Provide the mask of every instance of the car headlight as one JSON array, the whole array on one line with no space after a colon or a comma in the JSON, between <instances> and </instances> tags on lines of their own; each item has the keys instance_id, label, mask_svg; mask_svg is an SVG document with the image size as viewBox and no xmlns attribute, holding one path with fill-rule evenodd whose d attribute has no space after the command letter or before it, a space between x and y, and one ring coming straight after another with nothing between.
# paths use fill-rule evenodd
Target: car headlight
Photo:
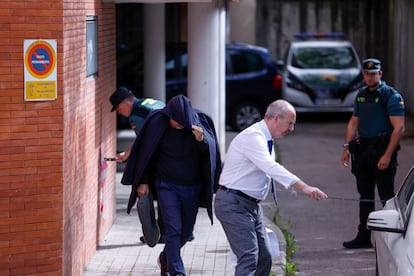
<instances>
[{"instance_id":1,"label":"car headlight","mask_svg":"<svg viewBox=\"0 0 414 276\"><path fill-rule=\"evenodd\" d=\"M307 89L298 78L291 73L289 71L288 76L286 81L286 85L291 88L297 90L305 92L307 91Z\"/></svg>"}]
</instances>

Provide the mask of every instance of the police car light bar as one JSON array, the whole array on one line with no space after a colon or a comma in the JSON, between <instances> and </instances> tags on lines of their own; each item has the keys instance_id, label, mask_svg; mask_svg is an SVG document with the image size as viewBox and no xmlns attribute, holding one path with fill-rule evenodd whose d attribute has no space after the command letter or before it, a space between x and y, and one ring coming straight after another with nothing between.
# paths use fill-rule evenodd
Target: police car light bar
<instances>
[{"instance_id":1,"label":"police car light bar","mask_svg":"<svg viewBox=\"0 0 414 276\"><path fill-rule=\"evenodd\" d=\"M312 33L298 33L293 36L296 38L302 39L317 38L343 38L345 37L345 33L341 32L316 32Z\"/></svg>"}]
</instances>

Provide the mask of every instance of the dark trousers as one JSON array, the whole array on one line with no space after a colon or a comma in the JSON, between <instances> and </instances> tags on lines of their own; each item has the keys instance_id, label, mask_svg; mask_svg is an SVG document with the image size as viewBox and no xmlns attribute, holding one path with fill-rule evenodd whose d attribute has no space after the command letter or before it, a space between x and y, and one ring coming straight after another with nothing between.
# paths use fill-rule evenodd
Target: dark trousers
<instances>
[{"instance_id":1,"label":"dark trousers","mask_svg":"<svg viewBox=\"0 0 414 276\"><path fill-rule=\"evenodd\" d=\"M157 212L158 216L157 217L157 222L159 226L160 232L160 239L164 239L164 232L165 234L164 223L162 217L161 209L158 205ZM159 203L158 204L159 206Z\"/></svg>"},{"instance_id":2,"label":"dark trousers","mask_svg":"<svg viewBox=\"0 0 414 276\"><path fill-rule=\"evenodd\" d=\"M192 235L198 211L200 187L198 184L190 185L180 185L164 180L157 180L155 183L159 206L162 211L161 214L164 225L165 245L163 254L166 258L169 274L174 275L181 273L185 274L185 268L180 253L180 249L188 240L191 235Z\"/></svg>"},{"instance_id":3,"label":"dark trousers","mask_svg":"<svg viewBox=\"0 0 414 276\"><path fill-rule=\"evenodd\" d=\"M389 167L385 170L378 170L377 164L385 149L380 148L376 145L368 145L364 151L352 155L352 172L356 178L357 190L360 195L359 212L360 223L358 228L359 230L359 238L370 238L370 232L366 227L369 213L375 210L375 184L377 187L379 196L384 206L386 201L394 196L394 182L397 166L397 151L393 155Z\"/></svg>"}]
</instances>

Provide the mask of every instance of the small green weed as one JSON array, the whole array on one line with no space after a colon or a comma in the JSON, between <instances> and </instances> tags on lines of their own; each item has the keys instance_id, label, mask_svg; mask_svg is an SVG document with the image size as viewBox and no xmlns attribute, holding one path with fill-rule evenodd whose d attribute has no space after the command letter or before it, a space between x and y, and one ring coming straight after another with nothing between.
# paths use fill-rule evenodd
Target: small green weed
<instances>
[{"instance_id":1,"label":"small green weed","mask_svg":"<svg viewBox=\"0 0 414 276\"><path fill-rule=\"evenodd\" d=\"M293 261L293 255L298 249L295 245L296 241L295 237L290 231L291 223L290 219L288 220L286 224L285 224L281 222L281 218L279 213L279 209L277 209L273 217L273 221L281 230L283 234L286 241L286 259L285 270L286 276L295 276L297 270L296 269L296 265Z\"/></svg>"}]
</instances>

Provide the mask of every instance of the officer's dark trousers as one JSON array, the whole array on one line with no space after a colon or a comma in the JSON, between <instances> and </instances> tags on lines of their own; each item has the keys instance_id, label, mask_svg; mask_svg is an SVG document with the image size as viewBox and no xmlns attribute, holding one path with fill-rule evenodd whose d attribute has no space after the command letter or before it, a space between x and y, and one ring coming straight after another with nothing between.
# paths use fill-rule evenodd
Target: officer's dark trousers
<instances>
[{"instance_id":1,"label":"officer's dark trousers","mask_svg":"<svg viewBox=\"0 0 414 276\"><path fill-rule=\"evenodd\" d=\"M352 173L355 175L357 184L357 189L360 195L360 201L359 205L360 209L359 213L360 221L358 237L362 239L368 239L370 236L370 231L366 229L368 214L375 210L375 185L377 185L378 193L383 205L384 205L386 201L394 196L394 178L396 173L397 163L397 150L393 155L388 169L384 170L378 170L377 164L384 151L376 145L368 145L364 151L352 155Z\"/></svg>"}]
</instances>

